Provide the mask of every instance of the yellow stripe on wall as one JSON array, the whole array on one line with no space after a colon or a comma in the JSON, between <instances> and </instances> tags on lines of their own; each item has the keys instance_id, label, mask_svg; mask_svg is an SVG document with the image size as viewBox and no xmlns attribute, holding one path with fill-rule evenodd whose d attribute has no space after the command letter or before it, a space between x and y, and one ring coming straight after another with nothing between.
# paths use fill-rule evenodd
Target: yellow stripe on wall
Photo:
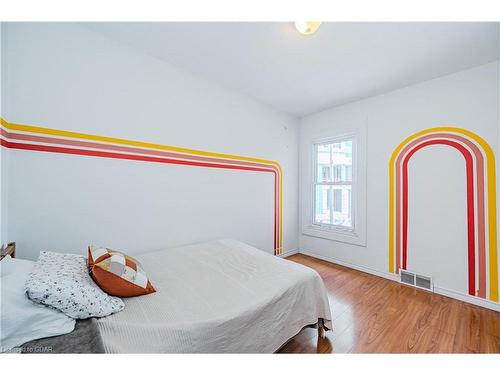
<instances>
[{"instance_id":1,"label":"yellow stripe on wall","mask_svg":"<svg viewBox=\"0 0 500 375\"><path fill-rule=\"evenodd\" d=\"M496 174L495 159L493 151L487 142L483 138L472 132L461 128L449 127L436 127L423 130L413 134L408 137L401 142L392 153L389 163L389 271L394 274L394 194L394 175L395 161L402 148L414 139L427 134L438 132L458 133L467 136L477 142L482 148L485 153L487 161L487 168L488 226L489 252L489 278L490 300L497 302L499 301L498 288L498 254L496 200Z\"/></svg>"},{"instance_id":2,"label":"yellow stripe on wall","mask_svg":"<svg viewBox=\"0 0 500 375\"><path fill-rule=\"evenodd\" d=\"M279 197L278 196L279 208L278 214L279 220L279 226L278 231L279 235L278 248L277 247L278 254L282 254L282 236L283 230L282 226L283 212L283 178L282 180L283 171L281 165L276 161L252 157L199 150L159 144L141 141L137 141L105 136L48 128L31 125L9 122L0 116L0 124L9 130L64 137L69 138L102 142L159 150L174 152L181 154L204 156L232 160L252 162L268 165L276 167L278 171Z\"/></svg>"}]
</instances>

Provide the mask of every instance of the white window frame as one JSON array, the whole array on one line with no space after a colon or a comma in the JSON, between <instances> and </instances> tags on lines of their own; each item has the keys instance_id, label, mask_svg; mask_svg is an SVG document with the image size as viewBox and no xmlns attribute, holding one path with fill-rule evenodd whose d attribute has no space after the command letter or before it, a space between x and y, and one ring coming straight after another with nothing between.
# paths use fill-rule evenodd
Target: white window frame
<instances>
[{"instance_id":1,"label":"white window frame","mask_svg":"<svg viewBox=\"0 0 500 375\"><path fill-rule=\"evenodd\" d=\"M327 229L346 230L353 230L355 226L355 218L354 216L355 210L351 210L351 226L347 226L323 223L316 223L316 214L315 210L316 206L316 193L315 189L317 185L330 186L330 187L337 186L351 185L351 187L354 191L356 182L353 177L351 182L346 184L345 181L339 182L332 181L330 182L318 183L317 179L317 175L313 172L312 184L313 202L312 207L313 211L312 216L313 225L315 226L326 227ZM318 171L318 146L329 144L336 144L347 141L352 141L352 165L354 169L356 161L356 147L357 139L352 136L346 136L342 138L330 139L319 142L315 142L313 145L313 168L314 172ZM333 165L331 169L333 172L330 177L334 180L336 179L336 170L340 171L340 175L342 178L342 165L337 166ZM333 215L333 207L335 206L334 201L334 192L333 190L330 199L331 206L330 215ZM356 194L351 198L356 198ZM353 206L355 206L353 201Z\"/></svg>"},{"instance_id":2,"label":"white window frame","mask_svg":"<svg viewBox=\"0 0 500 375\"><path fill-rule=\"evenodd\" d=\"M302 165L304 169L302 176L304 179L301 184L302 188L302 234L362 246L366 246L366 130L362 128L354 131L337 134L324 134L308 140L308 147L309 151L305 153L304 163ZM352 227L341 226L337 225L315 223L315 192L317 163L316 146L320 144L341 142L347 140L353 140L352 185L351 195L352 193L351 212Z\"/></svg>"}]
</instances>

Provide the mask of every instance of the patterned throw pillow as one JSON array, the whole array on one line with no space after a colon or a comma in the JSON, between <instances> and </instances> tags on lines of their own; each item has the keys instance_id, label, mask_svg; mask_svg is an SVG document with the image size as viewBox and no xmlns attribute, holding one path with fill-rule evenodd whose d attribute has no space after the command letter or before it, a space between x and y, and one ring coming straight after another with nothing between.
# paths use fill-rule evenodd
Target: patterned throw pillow
<instances>
[{"instance_id":1,"label":"patterned throw pillow","mask_svg":"<svg viewBox=\"0 0 500 375\"><path fill-rule=\"evenodd\" d=\"M89 246L88 251L88 262L90 273L95 282L108 294L120 297L130 297L148 294L155 291L146 274L137 260L122 253L106 248L93 246Z\"/></svg>"},{"instance_id":2,"label":"patterned throw pillow","mask_svg":"<svg viewBox=\"0 0 500 375\"><path fill-rule=\"evenodd\" d=\"M91 317L103 317L114 313L123 310L124 304L120 298L110 296L102 291L89 275L85 257L80 255L66 254L42 251L25 283L26 294L33 301L56 308L74 319L85 319Z\"/></svg>"}]
</instances>

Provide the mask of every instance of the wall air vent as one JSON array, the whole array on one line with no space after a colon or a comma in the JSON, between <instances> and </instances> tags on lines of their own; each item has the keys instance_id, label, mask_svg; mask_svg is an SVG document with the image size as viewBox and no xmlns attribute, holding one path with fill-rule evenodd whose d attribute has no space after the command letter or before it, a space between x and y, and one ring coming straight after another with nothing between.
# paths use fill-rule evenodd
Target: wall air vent
<instances>
[{"instance_id":1,"label":"wall air vent","mask_svg":"<svg viewBox=\"0 0 500 375\"><path fill-rule=\"evenodd\" d=\"M415 274L411 272L404 270L400 270L400 274L401 282L405 284L409 284L410 285L415 286Z\"/></svg>"},{"instance_id":2,"label":"wall air vent","mask_svg":"<svg viewBox=\"0 0 500 375\"><path fill-rule=\"evenodd\" d=\"M415 282L415 286L428 290L432 291L432 281L430 277L428 277L420 275L415 275L416 279Z\"/></svg>"},{"instance_id":3,"label":"wall air vent","mask_svg":"<svg viewBox=\"0 0 500 375\"><path fill-rule=\"evenodd\" d=\"M427 276L419 275L413 272L406 270L400 270L400 282L409 285L430 291L433 291L432 284L432 278Z\"/></svg>"}]
</instances>

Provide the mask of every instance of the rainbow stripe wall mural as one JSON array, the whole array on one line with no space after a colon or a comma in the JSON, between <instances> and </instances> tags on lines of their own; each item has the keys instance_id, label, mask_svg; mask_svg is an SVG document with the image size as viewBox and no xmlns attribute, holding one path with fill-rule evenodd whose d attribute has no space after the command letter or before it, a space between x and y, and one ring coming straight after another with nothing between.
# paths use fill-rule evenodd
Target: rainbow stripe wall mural
<instances>
[{"instance_id":1,"label":"rainbow stripe wall mural","mask_svg":"<svg viewBox=\"0 0 500 375\"><path fill-rule=\"evenodd\" d=\"M273 193L274 200L273 211L274 255L282 255L282 238L283 234L282 225L282 186L283 172L279 163L274 161L250 157L197 150L111 137L94 135L9 122L0 117L0 136L1 146L11 149L25 150L97 157L181 165L197 167L239 170L263 173L269 173L274 176Z\"/></svg>"},{"instance_id":2,"label":"rainbow stripe wall mural","mask_svg":"<svg viewBox=\"0 0 500 375\"><path fill-rule=\"evenodd\" d=\"M411 182L408 173L408 164L412 156L421 149L434 145L443 145L455 148L464 157L466 173L466 203L467 229L468 294L495 302L499 302L498 289L498 278L496 196L495 157L492 150L486 141L477 135L467 130L453 127L437 127L420 131L408 137L399 144L391 155L389 167L389 272L398 274L401 268L407 270L408 260L408 187Z\"/></svg>"}]
</instances>

